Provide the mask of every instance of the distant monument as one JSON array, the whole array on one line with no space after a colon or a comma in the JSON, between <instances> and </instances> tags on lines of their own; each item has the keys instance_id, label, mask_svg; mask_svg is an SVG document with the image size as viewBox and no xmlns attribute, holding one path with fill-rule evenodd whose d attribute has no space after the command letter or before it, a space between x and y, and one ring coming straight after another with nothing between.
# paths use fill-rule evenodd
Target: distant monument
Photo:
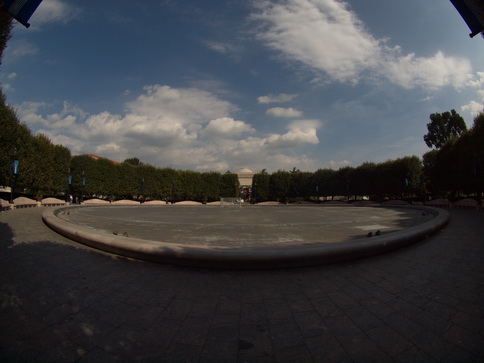
<instances>
[{"instance_id":1,"label":"distant monument","mask_svg":"<svg viewBox=\"0 0 484 363\"><path fill-rule=\"evenodd\" d=\"M241 194L242 194L244 199L250 198L249 197L251 192L253 176L256 173L251 170L246 168L243 168L236 172L239 181Z\"/></svg>"},{"instance_id":2,"label":"distant monument","mask_svg":"<svg viewBox=\"0 0 484 363\"><path fill-rule=\"evenodd\" d=\"M236 173L238 177L239 183L241 187L251 187L252 185L252 180L255 173L249 169L245 168L243 168L236 172Z\"/></svg>"}]
</instances>

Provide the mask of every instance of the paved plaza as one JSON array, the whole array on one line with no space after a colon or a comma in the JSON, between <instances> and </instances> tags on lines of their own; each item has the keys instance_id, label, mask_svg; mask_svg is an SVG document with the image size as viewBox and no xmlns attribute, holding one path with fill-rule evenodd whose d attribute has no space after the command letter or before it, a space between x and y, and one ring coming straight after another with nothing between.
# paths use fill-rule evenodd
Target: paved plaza
<instances>
[{"instance_id":1,"label":"paved plaza","mask_svg":"<svg viewBox=\"0 0 484 363\"><path fill-rule=\"evenodd\" d=\"M484 212L451 209L449 224L441 231L426 240L390 253L354 261L317 267L273 270L215 270L172 266L128 259L91 249L66 239L46 227L41 220L42 207L0 212L0 361L91 362L124 361L265 362L377 361L416 362L448 361L453 362L484 362Z\"/></svg>"}]
</instances>

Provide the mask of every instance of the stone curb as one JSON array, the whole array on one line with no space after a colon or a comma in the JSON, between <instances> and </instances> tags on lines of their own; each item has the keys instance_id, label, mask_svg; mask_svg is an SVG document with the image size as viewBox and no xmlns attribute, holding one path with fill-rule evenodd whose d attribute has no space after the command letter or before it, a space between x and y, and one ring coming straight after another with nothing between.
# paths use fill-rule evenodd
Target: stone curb
<instances>
[{"instance_id":1,"label":"stone curb","mask_svg":"<svg viewBox=\"0 0 484 363\"><path fill-rule=\"evenodd\" d=\"M448 223L449 217L448 211L431 207L401 206L393 206L390 208L409 208L418 209L433 214L434 218L423 224L403 230L384 235L350 241L345 241L329 244L275 247L270 248L264 247L248 248L189 246L181 244L167 243L112 235L91 229L82 228L74 223L61 219L57 215L65 213L71 208L83 208L78 206L52 209L45 209L42 214L42 218L45 224L55 231L68 238L80 243L108 252L138 259L184 266L224 269L271 269L315 266L340 262L367 257L391 251L406 246L424 239L439 231Z\"/></svg>"}]
</instances>

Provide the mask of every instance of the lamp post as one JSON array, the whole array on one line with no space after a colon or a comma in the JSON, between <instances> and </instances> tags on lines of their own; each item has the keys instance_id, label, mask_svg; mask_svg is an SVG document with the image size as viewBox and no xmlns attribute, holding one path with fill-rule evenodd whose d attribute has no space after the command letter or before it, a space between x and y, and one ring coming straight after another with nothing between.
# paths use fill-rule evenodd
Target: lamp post
<instances>
[{"instance_id":1,"label":"lamp post","mask_svg":"<svg viewBox=\"0 0 484 363\"><path fill-rule=\"evenodd\" d=\"M145 180L143 177L140 182L140 202L141 204L144 200L143 193L144 195L145 184Z\"/></svg>"},{"instance_id":2,"label":"lamp post","mask_svg":"<svg viewBox=\"0 0 484 363\"><path fill-rule=\"evenodd\" d=\"M83 203L83 199L84 187L86 184L86 179L84 169L81 173L82 180L81 193L80 203Z\"/></svg>"},{"instance_id":3,"label":"lamp post","mask_svg":"<svg viewBox=\"0 0 484 363\"><path fill-rule=\"evenodd\" d=\"M252 197L252 203L255 204L257 203L257 196L256 192L257 186L257 182L255 182L253 183L252 194L253 194Z\"/></svg>"},{"instance_id":4,"label":"lamp post","mask_svg":"<svg viewBox=\"0 0 484 363\"><path fill-rule=\"evenodd\" d=\"M172 181L172 204L174 204L174 200L175 186L175 181Z\"/></svg>"},{"instance_id":5,"label":"lamp post","mask_svg":"<svg viewBox=\"0 0 484 363\"><path fill-rule=\"evenodd\" d=\"M14 149L14 153L12 169L11 188L10 203L13 204L14 189L15 179L18 174L19 168L19 161L17 155L17 151L15 147Z\"/></svg>"},{"instance_id":6,"label":"lamp post","mask_svg":"<svg viewBox=\"0 0 484 363\"><path fill-rule=\"evenodd\" d=\"M72 178L70 168L68 168L67 173L68 171L67 186L66 199L66 203L69 203L70 201L70 186L72 183Z\"/></svg>"}]
</instances>

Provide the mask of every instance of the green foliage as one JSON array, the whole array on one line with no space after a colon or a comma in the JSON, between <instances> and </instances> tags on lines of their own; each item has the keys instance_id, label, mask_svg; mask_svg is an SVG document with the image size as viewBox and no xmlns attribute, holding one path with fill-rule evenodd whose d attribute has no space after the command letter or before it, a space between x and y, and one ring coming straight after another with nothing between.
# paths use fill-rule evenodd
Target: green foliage
<instances>
[{"instance_id":1,"label":"green foliage","mask_svg":"<svg viewBox=\"0 0 484 363\"><path fill-rule=\"evenodd\" d=\"M270 189L269 194L270 199L278 201L284 203L288 201L288 195L291 182L291 176L289 171L280 170L279 171L272 173L270 177L269 184Z\"/></svg>"},{"instance_id":2,"label":"green foliage","mask_svg":"<svg viewBox=\"0 0 484 363\"><path fill-rule=\"evenodd\" d=\"M313 175L314 184L317 186L316 195L317 197L336 196L336 187L337 183L336 178L336 171L332 169L318 169Z\"/></svg>"},{"instance_id":3,"label":"green foliage","mask_svg":"<svg viewBox=\"0 0 484 363\"><path fill-rule=\"evenodd\" d=\"M449 112L445 112L441 114L437 113L431 114L430 117L431 122L427 124L428 133L424 136L424 140L429 148L435 147L436 149L440 149L444 144L453 138L457 137L467 130L466 124L463 118L453 109Z\"/></svg>"},{"instance_id":4,"label":"green foliage","mask_svg":"<svg viewBox=\"0 0 484 363\"><path fill-rule=\"evenodd\" d=\"M239 190L240 186L237 174L228 172L226 172L221 176L220 191L220 197L240 197L240 193Z\"/></svg>"},{"instance_id":5,"label":"green foliage","mask_svg":"<svg viewBox=\"0 0 484 363\"><path fill-rule=\"evenodd\" d=\"M264 202L269 200L270 175L264 170L259 173L257 173L253 176L252 185L252 202L257 203Z\"/></svg>"},{"instance_id":6,"label":"green foliage","mask_svg":"<svg viewBox=\"0 0 484 363\"><path fill-rule=\"evenodd\" d=\"M353 181L353 191L355 195L368 195L377 194L375 190L376 182L376 174L377 164L369 162L365 162L354 170Z\"/></svg>"},{"instance_id":7,"label":"green foliage","mask_svg":"<svg viewBox=\"0 0 484 363\"><path fill-rule=\"evenodd\" d=\"M8 40L11 38L11 32L13 28L13 24L11 16L7 13L3 11L0 11L0 65L2 64L2 60L5 48L6 48Z\"/></svg>"},{"instance_id":8,"label":"green foliage","mask_svg":"<svg viewBox=\"0 0 484 363\"><path fill-rule=\"evenodd\" d=\"M462 193L469 194L477 193L478 197L483 192L484 186L484 177L483 173L484 159L484 113L480 113L474 120L474 123L472 128L444 144L441 149L425 154L423 158L424 162L424 177L427 189L429 193L448 197L452 199L458 194Z\"/></svg>"},{"instance_id":9,"label":"green foliage","mask_svg":"<svg viewBox=\"0 0 484 363\"><path fill-rule=\"evenodd\" d=\"M96 170L96 160L86 155L79 155L81 156L76 156L71 159L71 173L72 179L71 190L73 194L78 196L85 195L93 195L98 187L99 182L95 179L100 175L100 171Z\"/></svg>"},{"instance_id":10,"label":"green foliage","mask_svg":"<svg viewBox=\"0 0 484 363\"><path fill-rule=\"evenodd\" d=\"M138 166L142 164L139 158L133 157L134 158L129 158L124 160L123 163L129 164L134 166Z\"/></svg>"},{"instance_id":11,"label":"green foliage","mask_svg":"<svg viewBox=\"0 0 484 363\"><path fill-rule=\"evenodd\" d=\"M313 184L313 179L312 177L313 173L297 171L290 172L290 181L289 186L288 197L290 201L297 201L301 199L307 199L311 196L314 195L315 187Z\"/></svg>"},{"instance_id":12,"label":"green foliage","mask_svg":"<svg viewBox=\"0 0 484 363\"><path fill-rule=\"evenodd\" d=\"M53 169L52 176L52 195L59 195L67 189L68 179L68 172L70 167L71 155L70 151L67 147L60 145L53 145L52 148Z\"/></svg>"},{"instance_id":13,"label":"green foliage","mask_svg":"<svg viewBox=\"0 0 484 363\"><path fill-rule=\"evenodd\" d=\"M206 172L201 174L201 185L202 201L206 203L206 202L210 202L214 201L219 200L220 196L220 192L222 177L221 173L213 172Z\"/></svg>"}]
</instances>

